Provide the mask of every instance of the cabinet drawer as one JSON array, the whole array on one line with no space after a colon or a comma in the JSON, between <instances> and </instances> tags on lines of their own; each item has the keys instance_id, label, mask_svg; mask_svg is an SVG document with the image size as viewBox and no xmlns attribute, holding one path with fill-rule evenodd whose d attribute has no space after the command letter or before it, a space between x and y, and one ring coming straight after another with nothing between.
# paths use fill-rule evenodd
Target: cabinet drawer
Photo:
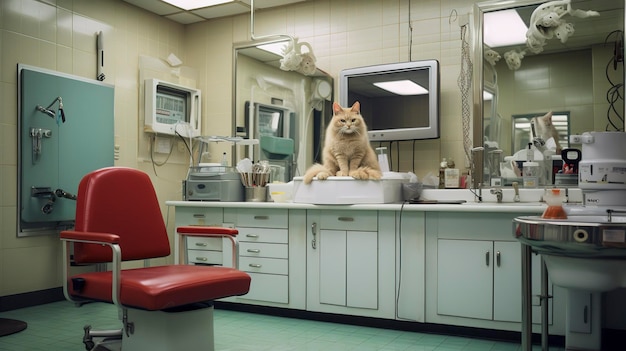
<instances>
[{"instance_id":1,"label":"cabinet drawer","mask_svg":"<svg viewBox=\"0 0 626 351\"><path fill-rule=\"evenodd\" d=\"M239 232L238 239L241 242L254 242L277 243L288 243L288 229L264 228L258 228L238 227Z\"/></svg>"},{"instance_id":2,"label":"cabinet drawer","mask_svg":"<svg viewBox=\"0 0 626 351\"><path fill-rule=\"evenodd\" d=\"M249 291L246 295L239 297L239 299L245 299L256 300L279 303L288 303L289 299L288 276L282 275L255 273L248 273L251 277L251 283Z\"/></svg>"},{"instance_id":3,"label":"cabinet drawer","mask_svg":"<svg viewBox=\"0 0 626 351\"><path fill-rule=\"evenodd\" d=\"M288 228L288 210L262 209L238 209L236 217L237 219L237 226L246 227L282 228Z\"/></svg>"},{"instance_id":4,"label":"cabinet drawer","mask_svg":"<svg viewBox=\"0 0 626 351\"><path fill-rule=\"evenodd\" d=\"M284 244L258 243L253 243L241 242L239 248L240 257L248 256L251 257L281 258L285 259L288 258L288 245Z\"/></svg>"},{"instance_id":5,"label":"cabinet drawer","mask_svg":"<svg viewBox=\"0 0 626 351\"><path fill-rule=\"evenodd\" d=\"M176 207L175 220L176 226L192 225L221 226L223 225L223 213L222 209L210 208L200 208L196 207L192 208L182 207Z\"/></svg>"},{"instance_id":6,"label":"cabinet drawer","mask_svg":"<svg viewBox=\"0 0 626 351\"><path fill-rule=\"evenodd\" d=\"M203 250L222 251L222 238L216 238L194 237L187 237L187 250Z\"/></svg>"},{"instance_id":7,"label":"cabinet drawer","mask_svg":"<svg viewBox=\"0 0 626 351\"><path fill-rule=\"evenodd\" d=\"M323 211L321 214L320 225L320 229L351 230L375 231L378 230L377 211Z\"/></svg>"},{"instance_id":8,"label":"cabinet drawer","mask_svg":"<svg viewBox=\"0 0 626 351\"><path fill-rule=\"evenodd\" d=\"M288 275L288 260L284 259L269 258L255 257L249 257L241 256L239 263L239 269L248 272L260 273L273 274L277 274Z\"/></svg>"},{"instance_id":9,"label":"cabinet drawer","mask_svg":"<svg viewBox=\"0 0 626 351\"><path fill-rule=\"evenodd\" d=\"M187 252L189 264L190 263L208 264L215 265L221 265L223 257L221 251L196 250L188 250Z\"/></svg>"}]
</instances>

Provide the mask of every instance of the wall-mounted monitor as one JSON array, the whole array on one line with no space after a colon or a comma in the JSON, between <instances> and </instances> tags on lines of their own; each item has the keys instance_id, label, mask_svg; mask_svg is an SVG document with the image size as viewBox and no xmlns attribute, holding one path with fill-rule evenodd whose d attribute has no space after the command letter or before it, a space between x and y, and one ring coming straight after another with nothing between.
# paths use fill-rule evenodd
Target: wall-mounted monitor
<instances>
[{"instance_id":1,"label":"wall-mounted monitor","mask_svg":"<svg viewBox=\"0 0 626 351\"><path fill-rule=\"evenodd\" d=\"M359 101L361 106L361 113L367 124L370 141L382 141L428 139L439 138L439 94L440 90L439 77L439 64L437 60L423 60L346 69L340 72L339 88L340 92L340 104L344 107L352 106L354 102Z\"/></svg>"},{"instance_id":2,"label":"wall-mounted monitor","mask_svg":"<svg viewBox=\"0 0 626 351\"><path fill-rule=\"evenodd\" d=\"M200 136L201 128L201 121L200 116L201 108L201 92L200 90L171 83L155 79L146 79L144 87L145 91L145 124L144 131L154 133L158 133L174 135L178 134L184 137L193 137Z\"/></svg>"}]
</instances>

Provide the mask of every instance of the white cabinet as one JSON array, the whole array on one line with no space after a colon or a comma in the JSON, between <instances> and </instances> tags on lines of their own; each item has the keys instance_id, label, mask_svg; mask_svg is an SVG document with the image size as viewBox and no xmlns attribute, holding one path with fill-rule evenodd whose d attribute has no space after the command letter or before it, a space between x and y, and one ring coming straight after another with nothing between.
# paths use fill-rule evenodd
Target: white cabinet
<instances>
[{"instance_id":1,"label":"white cabinet","mask_svg":"<svg viewBox=\"0 0 626 351\"><path fill-rule=\"evenodd\" d=\"M251 304L284 307L299 309L305 309L306 259L305 246L306 234L305 219L307 213L303 210L277 209L187 206L176 206L176 226L197 225L236 227L239 231L239 268L249 274L252 279L249 294L223 299L226 301ZM189 264L204 264L219 265L232 262L230 240L218 238L189 238L186 243Z\"/></svg>"},{"instance_id":2,"label":"white cabinet","mask_svg":"<svg viewBox=\"0 0 626 351\"><path fill-rule=\"evenodd\" d=\"M306 260L305 247L306 234L305 219L307 213L303 210L298 210L271 208L224 208L224 215L225 221L234 223L239 232L239 268L249 274L252 278L250 290L246 295L230 298L228 301L250 304L301 309L305 309Z\"/></svg>"},{"instance_id":3,"label":"white cabinet","mask_svg":"<svg viewBox=\"0 0 626 351\"><path fill-rule=\"evenodd\" d=\"M308 210L307 215L307 225L310 229L307 235L308 242L307 253L307 309L311 311L394 318L395 294L395 212L359 211L340 210L336 211L324 210Z\"/></svg>"},{"instance_id":4,"label":"white cabinet","mask_svg":"<svg viewBox=\"0 0 626 351\"><path fill-rule=\"evenodd\" d=\"M520 244L516 242L496 241L438 239L437 313L443 315L516 322L521 322L521 251Z\"/></svg>"},{"instance_id":5,"label":"white cabinet","mask_svg":"<svg viewBox=\"0 0 626 351\"><path fill-rule=\"evenodd\" d=\"M231 247L230 241L219 238L205 238L191 237L187 239L187 255L188 263L193 264L220 265L224 262L232 262ZM220 226L229 225L224 223L223 216L223 210L219 208L193 207L176 207L175 214L175 226L201 225L204 226ZM176 236L174 238L174 258L175 262L179 262L179 242ZM228 257L223 257L225 253Z\"/></svg>"},{"instance_id":6,"label":"white cabinet","mask_svg":"<svg viewBox=\"0 0 626 351\"><path fill-rule=\"evenodd\" d=\"M521 319L521 244L512 237L512 220L517 215L505 213L440 213L427 213L426 225L427 231L427 296L426 300L427 322L463 325L470 323L467 318L472 319L472 326L508 330L518 330ZM534 254L532 258L533 272L533 322L540 323L540 309L538 296L540 292L540 256ZM550 323L552 320L552 299L549 303ZM549 294L553 294L550 286Z\"/></svg>"}]
</instances>

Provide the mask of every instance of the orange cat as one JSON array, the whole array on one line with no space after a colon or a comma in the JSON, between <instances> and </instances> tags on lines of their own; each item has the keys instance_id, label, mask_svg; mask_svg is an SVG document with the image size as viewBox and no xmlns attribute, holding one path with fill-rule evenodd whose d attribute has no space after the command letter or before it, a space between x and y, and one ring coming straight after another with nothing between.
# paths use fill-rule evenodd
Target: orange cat
<instances>
[{"instance_id":1,"label":"orange cat","mask_svg":"<svg viewBox=\"0 0 626 351\"><path fill-rule=\"evenodd\" d=\"M324 180L331 176L350 176L356 179L380 179L382 176L376 155L369 142L366 123L360 113L360 104L357 100L351 108L343 108L337 103L333 103L333 116L326 130L323 153L322 155L323 165L316 164L307 170L304 176L303 182L308 185L315 176L319 180Z\"/></svg>"}]
</instances>

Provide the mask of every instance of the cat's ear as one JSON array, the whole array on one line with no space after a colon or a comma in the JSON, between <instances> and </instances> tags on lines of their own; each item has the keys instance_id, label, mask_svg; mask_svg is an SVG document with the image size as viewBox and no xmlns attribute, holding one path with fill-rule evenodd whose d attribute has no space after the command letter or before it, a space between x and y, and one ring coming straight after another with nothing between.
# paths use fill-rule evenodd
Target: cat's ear
<instances>
[{"instance_id":1,"label":"cat's ear","mask_svg":"<svg viewBox=\"0 0 626 351\"><path fill-rule=\"evenodd\" d=\"M545 114L542 118L544 121L550 122L552 118L552 113L553 115L552 111L549 111L549 112Z\"/></svg>"},{"instance_id":2,"label":"cat's ear","mask_svg":"<svg viewBox=\"0 0 626 351\"><path fill-rule=\"evenodd\" d=\"M351 112L355 112L360 114L360 104L357 100L352 106L351 108Z\"/></svg>"},{"instance_id":3,"label":"cat's ear","mask_svg":"<svg viewBox=\"0 0 626 351\"><path fill-rule=\"evenodd\" d=\"M343 111L342 107L338 104L340 103L334 102L333 105L333 110L334 114L337 114Z\"/></svg>"}]
</instances>

